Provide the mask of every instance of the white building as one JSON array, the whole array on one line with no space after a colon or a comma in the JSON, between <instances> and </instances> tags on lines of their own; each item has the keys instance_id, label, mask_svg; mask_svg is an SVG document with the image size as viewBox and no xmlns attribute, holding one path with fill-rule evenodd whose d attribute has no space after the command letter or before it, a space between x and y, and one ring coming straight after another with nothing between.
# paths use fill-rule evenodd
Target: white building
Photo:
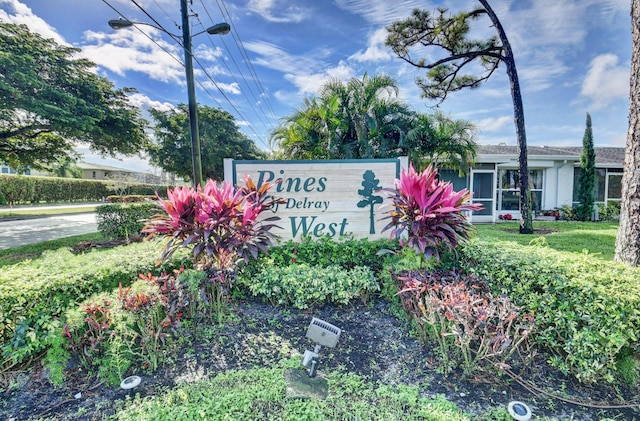
<instances>
[{"instance_id":1,"label":"white building","mask_svg":"<svg viewBox=\"0 0 640 421\"><path fill-rule=\"evenodd\" d=\"M442 178L453 182L456 191L465 188L473 192L473 202L484 204L484 210L474 213L472 218L473 222L495 222L501 215L509 213L517 220L520 216L519 208L518 167L518 146L494 145L479 145L475 165L467 176L459 177L457 171L440 170ZM577 184L582 147L556 147L532 146L527 148L528 154L529 181L534 211L551 210L566 205L577 205ZM625 149L612 147L595 147L597 174L595 195L597 204L621 200L621 182Z\"/></svg>"}]
</instances>

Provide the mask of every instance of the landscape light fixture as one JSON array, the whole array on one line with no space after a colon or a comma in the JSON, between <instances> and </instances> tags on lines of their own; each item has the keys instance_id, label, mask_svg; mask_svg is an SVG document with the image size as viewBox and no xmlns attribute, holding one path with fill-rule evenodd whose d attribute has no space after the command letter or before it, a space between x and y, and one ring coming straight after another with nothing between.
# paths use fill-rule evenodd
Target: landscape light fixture
<instances>
[{"instance_id":1,"label":"landscape light fixture","mask_svg":"<svg viewBox=\"0 0 640 421\"><path fill-rule=\"evenodd\" d=\"M333 348L336 346L341 333L341 329L331 324L314 317L311 322L307 330L306 337L312 340L316 343L314 351L306 350L303 356L302 364L307 370L310 377L314 377L319 363L319 353L322 346Z\"/></svg>"},{"instance_id":2,"label":"landscape light fixture","mask_svg":"<svg viewBox=\"0 0 640 421\"><path fill-rule=\"evenodd\" d=\"M525 404L522 402L517 401L513 401L508 404L507 410L514 420L519 421L528 421L531 419L532 415L531 409Z\"/></svg>"},{"instance_id":3,"label":"landscape light fixture","mask_svg":"<svg viewBox=\"0 0 640 421\"><path fill-rule=\"evenodd\" d=\"M188 13L187 0L181 0L182 28L183 33L182 37L172 34L160 27L151 24L140 22L135 22L122 18L110 20L108 22L109 26L115 30L130 27L136 24L150 26L167 34L176 40L182 39L181 45L183 45L187 87L190 128L191 147L193 171L193 187L196 188L203 185L201 154L197 118L197 105L195 93L195 83L194 79L191 41L193 37L205 32L212 35L223 35L228 34L231 28L229 24L225 22L219 23L193 35L190 34L189 17Z\"/></svg>"}]
</instances>

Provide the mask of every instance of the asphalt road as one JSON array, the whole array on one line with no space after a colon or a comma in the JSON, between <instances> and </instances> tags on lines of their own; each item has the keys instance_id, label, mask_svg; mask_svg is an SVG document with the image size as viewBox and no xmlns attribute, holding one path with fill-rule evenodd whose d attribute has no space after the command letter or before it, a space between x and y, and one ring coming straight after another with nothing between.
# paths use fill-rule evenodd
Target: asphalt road
<instances>
[{"instance_id":1,"label":"asphalt road","mask_svg":"<svg viewBox=\"0 0 640 421\"><path fill-rule=\"evenodd\" d=\"M98 232L95 213L75 213L77 214L57 215L40 218L4 221L0 221L0 249L4 249L17 246L51 240L70 236Z\"/></svg>"}]
</instances>

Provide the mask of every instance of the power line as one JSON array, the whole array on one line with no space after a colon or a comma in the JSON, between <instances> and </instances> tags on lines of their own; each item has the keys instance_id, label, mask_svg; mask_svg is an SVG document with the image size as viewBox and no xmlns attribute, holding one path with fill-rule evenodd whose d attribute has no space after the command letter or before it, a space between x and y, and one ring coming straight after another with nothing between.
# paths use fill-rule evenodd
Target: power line
<instances>
[{"instance_id":1,"label":"power line","mask_svg":"<svg viewBox=\"0 0 640 421\"><path fill-rule=\"evenodd\" d=\"M173 22L177 29L181 29L181 26L173 18L156 0L152 0L155 5L167 16L167 18Z\"/></svg>"},{"instance_id":2,"label":"power line","mask_svg":"<svg viewBox=\"0 0 640 421\"><path fill-rule=\"evenodd\" d=\"M253 74L251 75L254 82L259 91L263 92L262 93L263 100L261 101L257 98L246 79L243 72L232 54L230 56L236 68L241 75L253 97L257 104L264 104L265 102L271 111L272 118L277 119L273 110L271 106L269 97L264 90L265 89L260 89L259 80L257 77L253 77ZM232 20L225 5L224 10L218 1L218 7L221 13L225 19L230 21ZM211 17L203 0L199 0L209 17L211 20ZM240 38L236 28L232 26L233 33L235 33L238 39ZM230 50L223 38L222 41L228 51ZM236 41L236 46L240 52L241 49ZM248 62L248 66L252 65L250 59ZM226 17L224 16L226 11ZM236 39L234 36L234 41Z\"/></svg>"},{"instance_id":3,"label":"power line","mask_svg":"<svg viewBox=\"0 0 640 421\"><path fill-rule=\"evenodd\" d=\"M238 67L234 57L231 53L229 56L235 64L246 86L253 97L256 103L260 103L247 81L244 75ZM242 95L246 98L249 105L264 127L264 128L268 130L268 128L261 116L252 103L241 90ZM234 73L231 69L226 61L222 60L223 64L235 82L240 86L240 83ZM210 36L209 38L210 42L213 48L217 49ZM224 38L220 38L228 52L229 50L224 42ZM198 16L197 18L199 23L204 27Z\"/></svg>"},{"instance_id":4,"label":"power line","mask_svg":"<svg viewBox=\"0 0 640 421\"><path fill-rule=\"evenodd\" d=\"M151 41L175 60L182 66L184 66L184 63L170 51L160 44L140 28L134 25L137 30ZM124 19L131 22L131 20L129 19L122 13L113 6L106 0L102 0L102 1Z\"/></svg>"},{"instance_id":5,"label":"power line","mask_svg":"<svg viewBox=\"0 0 640 421\"><path fill-rule=\"evenodd\" d=\"M239 50L247 65L255 83L264 97L268 107L271 111L273 118L277 120L277 117L264 88L258 77L256 72L243 44L235 27L232 26L232 30L231 33L235 43ZM226 6L223 0L216 0L219 8L224 17L226 12L227 19L231 21L231 17ZM219 4L222 3L222 6Z\"/></svg>"},{"instance_id":6,"label":"power line","mask_svg":"<svg viewBox=\"0 0 640 421\"><path fill-rule=\"evenodd\" d=\"M231 49L227 44L224 37L221 40L229 57L232 61L238 73L244 82L246 87L253 98L254 102L247 99L251 108L260 121L267 132L271 130L273 126L268 125L263 121L263 116L277 121L277 118L270 103L269 97L262 88L262 99L259 99L244 73L238 64ZM204 2L200 0L203 8L212 23L214 21ZM254 71L251 77L256 87L260 90L259 81ZM223 63L236 82L238 82L233 71L229 67L225 60ZM232 21L230 14L225 17L224 10L219 7L224 20ZM233 31L232 35L237 41L237 30L234 25L231 25ZM239 43L235 42L238 51L240 51ZM245 60L250 66L252 62ZM269 108L265 108L265 103ZM256 110L256 106L261 111ZM263 142L266 146L266 142Z\"/></svg>"},{"instance_id":7,"label":"power line","mask_svg":"<svg viewBox=\"0 0 640 421\"><path fill-rule=\"evenodd\" d=\"M251 121L245 117L212 77L205 67L193 53L185 48L182 38L170 32L148 12L139 4L134 0L131 2L156 25L158 29L164 32L177 42L186 54L190 54L191 58L196 62L210 81L233 109L238 117L245 121ZM144 35L162 50L168 54L182 66L185 66L184 62L182 61L142 30L138 27L134 25L138 31ZM224 108L213 94L198 80L194 78L198 84L220 108ZM122 18L133 22L106 0L101 0L108 6L122 17ZM249 127L258 140L268 148L268 144L265 141L249 123Z\"/></svg>"}]
</instances>

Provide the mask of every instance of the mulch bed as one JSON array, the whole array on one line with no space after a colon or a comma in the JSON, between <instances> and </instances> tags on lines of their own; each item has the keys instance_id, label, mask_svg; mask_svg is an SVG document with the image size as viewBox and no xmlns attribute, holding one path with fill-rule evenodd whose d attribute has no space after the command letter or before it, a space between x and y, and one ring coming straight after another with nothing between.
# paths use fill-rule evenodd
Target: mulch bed
<instances>
[{"instance_id":1,"label":"mulch bed","mask_svg":"<svg viewBox=\"0 0 640 421\"><path fill-rule=\"evenodd\" d=\"M341 328L342 332L337 348L321 351L320 371L341 370L358 374L371 380L391 384L417 385L424 396L433 397L442 394L468 412L477 413L491 407L506 406L510 400L522 400L532 407L535 416L545 415L559 419L598 420L606 417L628 420L640 419L640 412L627 409L605 410L574 405L533 393L506 376L486 376L466 378L455 372L444 378L439 372L435 352L423 346L410 334L406 323L392 315L388 303L381 299L370 305L359 304L343 307L327 306L311 310L284 309L254 301L238 301L233 304L231 321L220 327L203 324L199 329L209 333L194 339L157 372L152 374L139 374L143 381L133 392L106 385L86 376L79 367L69 367L65 384L58 388L52 387L46 379L46 371L36 362L29 370L4 373L4 392L0 393L0 420L27 420L31 418L50 417L61 420L96 420L115 413L117 406L113 401L122 400L135 393L144 396L157 394L180 383L204 380L228 369L247 369L260 366L272 366L276 361L302 354L305 349L313 349L313 344L304 336L312 317L317 317ZM614 388L604 384L586 387L552 371L545 362L546 357L539 355L531 366L513 368L541 388L575 400L613 402L638 400L638 392L631 389Z\"/></svg>"}]
</instances>

